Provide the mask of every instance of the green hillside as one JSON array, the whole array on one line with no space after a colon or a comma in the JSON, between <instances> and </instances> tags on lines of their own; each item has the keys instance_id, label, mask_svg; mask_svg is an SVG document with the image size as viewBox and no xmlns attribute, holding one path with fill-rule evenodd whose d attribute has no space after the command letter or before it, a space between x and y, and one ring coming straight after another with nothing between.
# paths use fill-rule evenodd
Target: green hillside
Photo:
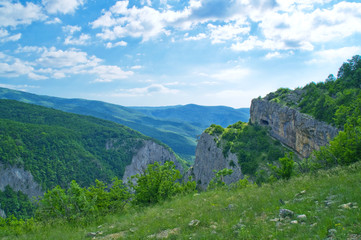
<instances>
[{"instance_id":1,"label":"green hillside","mask_svg":"<svg viewBox=\"0 0 361 240\"><path fill-rule=\"evenodd\" d=\"M0 100L0 162L6 166L15 166L22 167L31 172L37 182L45 190L58 186L67 187L71 180L75 180L82 186L93 185L95 178L109 183L113 177L122 177L126 166L130 164L134 151L140 147L143 139L150 139L140 133L122 125L92 117L68 113L35 105L22 103L12 100Z\"/></svg>"},{"instance_id":2,"label":"green hillside","mask_svg":"<svg viewBox=\"0 0 361 240\"><path fill-rule=\"evenodd\" d=\"M282 88L272 93L269 94L264 98L270 101L278 102L300 110L301 112L309 114L313 116L317 119L334 125L339 128L343 128L346 121L349 116L361 116L361 57L356 55L343 64L339 69L337 76L337 78L330 74L325 81L316 83L312 82L304 87L293 90Z\"/></svg>"},{"instance_id":3,"label":"green hillside","mask_svg":"<svg viewBox=\"0 0 361 240\"><path fill-rule=\"evenodd\" d=\"M11 99L43 106L73 113L92 116L122 124L138 131L147 136L157 139L171 147L177 154L190 161L194 158L196 143L196 137L203 132L203 130L213 123L219 124L225 127L238 121L248 121L249 115L249 109L236 109L224 107L208 107L193 105L159 108L132 108L98 101L94 101L79 99L67 99L33 94L4 88L0 88L0 99Z\"/></svg>"},{"instance_id":4,"label":"green hillside","mask_svg":"<svg viewBox=\"0 0 361 240\"><path fill-rule=\"evenodd\" d=\"M79 99L67 99L33 94L4 88L0 88L0 99L11 99L27 103L30 103L73 113L91 116L115 122L129 127L138 131L147 136L157 139L171 147L175 152L186 159L191 160L195 153L196 141L196 136L201 133L203 129L193 125L184 122L163 120L148 116L129 108L113 104L98 101L94 101Z\"/></svg>"}]
</instances>

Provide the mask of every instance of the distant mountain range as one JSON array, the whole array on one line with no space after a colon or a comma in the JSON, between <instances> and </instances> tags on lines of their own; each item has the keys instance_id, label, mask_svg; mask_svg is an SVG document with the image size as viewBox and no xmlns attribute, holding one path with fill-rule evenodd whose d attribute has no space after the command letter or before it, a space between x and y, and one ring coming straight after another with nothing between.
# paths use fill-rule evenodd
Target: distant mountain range
<instances>
[{"instance_id":1,"label":"distant mountain range","mask_svg":"<svg viewBox=\"0 0 361 240\"><path fill-rule=\"evenodd\" d=\"M195 153L196 141L197 135L201 134L210 124L217 124L225 127L238 121L248 122L249 118L249 109L245 108L237 109L221 106L210 107L191 104L182 106L152 107L126 107L99 101L79 99L69 99L40 95L4 88L0 88L0 99L10 99L56 109L68 112L92 116L122 124L153 138L157 139L171 147L178 155L187 160L192 160Z\"/></svg>"}]
</instances>

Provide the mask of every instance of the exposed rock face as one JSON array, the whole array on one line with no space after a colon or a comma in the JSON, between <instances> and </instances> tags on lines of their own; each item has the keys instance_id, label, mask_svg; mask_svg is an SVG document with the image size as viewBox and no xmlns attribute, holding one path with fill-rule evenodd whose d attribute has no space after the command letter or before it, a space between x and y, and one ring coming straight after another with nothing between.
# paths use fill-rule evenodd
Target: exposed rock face
<instances>
[{"instance_id":1,"label":"exposed rock face","mask_svg":"<svg viewBox=\"0 0 361 240\"><path fill-rule=\"evenodd\" d=\"M202 133L198 141L196 151L196 155L195 162L193 166L187 173L185 177L192 176L194 181L196 181L197 185L200 189L206 189L211 179L215 177L214 169L216 172L225 168L232 169L234 172L230 175L225 177L224 182L227 184L229 184L243 178L243 173L242 175L241 169L238 163L238 159L236 155L232 153L228 153L228 157L224 157L222 148L218 147L216 141L215 136L212 136L206 133Z\"/></svg>"},{"instance_id":2,"label":"exposed rock face","mask_svg":"<svg viewBox=\"0 0 361 240\"><path fill-rule=\"evenodd\" d=\"M323 122L319 121L308 115L300 113L299 111L277 103L268 101L261 99L253 99L250 110L251 122L270 127L270 135L279 140L286 145L293 149L303 157L308 157L315 150L319 150L321 146L327 145L338 133L338 129Z\"/></svg>"},{"instance_id":3,"label":"exposed rock face","mask_svg":"<svg viewBox=\"0 0 361 240\"><path fill-rule=\"evenodd\" d=\"M1 204L0 206L0 217L2 218L6 218L6 216L5 212L1 209Z\"/></svg>"},{"instance_id":4,"label":"exposed rock face","mask_svg":"<svg viewBox=\"0 0 361 240\"><path fill-rule=\"evenodd\" d=\"M143 173L147 166L147 165L152 164L156 162L163 164L167 161L173 161L177 169L182 173L183 169L181 165L176 158L175 155L166 148L150 140L146 140L141 148L137 152L133 157L131 164L126 167L123 177L123 181L126 182L128 177L130 177L134 175Z\"/></svg>"},{"instance_id":5,"label":"exposed rock face","mask_svg":"<svg viewBox=\"0 0 361 240\"><path fill-rule=\"evenodd\" d=\"M42 190L38 183L35 182L33 177L31 173L29 171L25 171L23 168L13 167L15 166L6 167L2 164L0 164L0 191L4 191L5 187L8 185L15 191L21 191L25 194L30 198L38 196L43 194Z\"/></svg>"}]
</instances>

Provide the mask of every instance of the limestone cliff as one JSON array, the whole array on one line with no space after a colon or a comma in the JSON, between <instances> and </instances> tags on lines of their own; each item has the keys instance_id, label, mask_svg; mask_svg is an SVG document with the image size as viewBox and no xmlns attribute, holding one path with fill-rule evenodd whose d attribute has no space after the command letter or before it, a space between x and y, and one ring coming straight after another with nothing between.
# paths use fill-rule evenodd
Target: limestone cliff
<instances>
[{"instance_id":1,"label":"limestone cliff","mask_svg":"<svg viewBox=\"0 0 361 240\"><path fill-rule=\"evenodd\" d=\"M15 191L20 191L27 195L31 199L32 197L36 197L43 194L42 190L38 183L35 182L33 177L30 172L18 167L13 166L9 166L5 167L6 166L0 163L0 191L4 191L6 186L8 185ZM0 217L6 218L6 213L2 210L0 205Z\"/></svg>"},{"instance_id":2,"label":"limestone cliff","mask_svg":"<svg viewBox=\"0 0 361 240\"><path fill-rule=\"evenodd\" d=\"M192 176L194 181L196 181L198 187L203 190L207 188L208 185L212 178L214 178L215 174L214 170L217 171L221 170L225 168L232 169L233 173L229 176L227 176L224 178L225 183L229 184L243 178L240 166L239 167L237 156L232 153L228 153L227 157L224 156L222 148L217 146L216 140L216 136L212 136L204 132L199 138L196 150L196 156L194 164L190 170L187 173L185 177Z\"/></svg>"},{"instance_id":3,"label":"limestone cliff","mask_svg":"<svg viewBox=\"0 0 361 240\"><path fill-rule=\"evenodd\" d=\"M36 183L31 173L30 172L18 167L13 166L9 166L5 167L6 166L0 163L0 191L4 191L5 187L8 185L15 191L21 191L25 194L30 198L38 196L44 193L42 191L38 183Z\"/></svg>"},{"instance_id":4,"label":"limestone cliff","mask_svg":"<svg viewBox=\"0 0 361 240\"><path fill-rule=\"evenodd\" d=\"M182 173L183 169L181 165L176 158L174 154L165 147L154 142L150 140L144 141L143 146L139 149L137 151L134 155L132 159L131 164L126 167L123 177L123 181L126 182L128 178L134 175L143 173L149 164L153 164L154 162L158 162L163 165L167 161L173 161L177 169Z\"/></svg>"},{"instance_id":5,"label":"limestone cliff","mask_svg":"<svg viewBox=\"0 0 361 240\"><path fill-rule=\"evenodd\" d=\"M270 127L270 132L271 136L277 139L294 150L303 157L308 157L312 152L312 151L320 149L320 147L325 145L338 134L338 129L323 122L316 120L312 117L306 114L303 114L296 110L280 104L262 99L253 99L250 110L251 123L255 124L256 123L261 125Z\"/></svg>"}]
</instances>

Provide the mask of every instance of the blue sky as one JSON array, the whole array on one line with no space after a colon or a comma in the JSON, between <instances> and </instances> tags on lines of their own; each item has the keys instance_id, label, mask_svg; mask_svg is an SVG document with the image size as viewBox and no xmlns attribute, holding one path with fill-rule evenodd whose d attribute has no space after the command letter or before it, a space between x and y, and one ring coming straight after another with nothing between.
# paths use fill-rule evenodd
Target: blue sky
<instances>
[{"instance_id":1,"label":"blue sky","mask_svg":"<svg viewBox=\"0 0 361 240\"><path fill-rule=\"evenodd\" d=\"M48 0L26 1L0 0L0 86L39 94L70 98L81 98L99 100L127 106L161 106L193 103L203 105L224 105L234 107L249 107L251 99L264 95L281 87L296 88L313 81L323 81L330 74L336 75L341 64L354 55L361 54L361 3L356 1L310 0L124 0L120 1L102 0Z\"/></svg>"}]
</instances>

